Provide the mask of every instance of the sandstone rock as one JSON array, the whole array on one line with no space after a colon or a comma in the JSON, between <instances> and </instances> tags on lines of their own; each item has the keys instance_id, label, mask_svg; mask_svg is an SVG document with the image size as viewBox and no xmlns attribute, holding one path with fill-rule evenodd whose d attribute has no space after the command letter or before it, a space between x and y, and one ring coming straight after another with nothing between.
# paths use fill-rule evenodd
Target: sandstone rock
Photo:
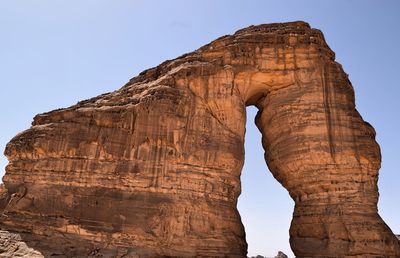
<instances>
[{"instance_id":1,"label":"sandstone rock","mask_svg":"<svg viewBox=\"0 0 400 258\"><path fill-rule=\"evenodd\" d=\"M53 254L74 257L96 255L120 257L194 256L211 257L245 257L247 252L244 229L236 206L240 190L240 175L244 159L245 106L252 105L259 107L256 123L261 132L266 161L275 178L288 190L296 205L290 230L290 243L297 257L353 257L400 256L399 242L377 213L378 188L377 182L381 156L374 129L364 121L355 108L353 88L346 74L325 41L322 33L303 22L253 26L243 29L230 36L224 36L197 50L143 72L116 91L83 101L73 106L35 116L31 128L15 136L6 147L5 153L9 160L3 180L7 190L2 198L3 212L0 224L2 228L21 233L23 240L47 257Z\"/></svg>"}]
</instances>

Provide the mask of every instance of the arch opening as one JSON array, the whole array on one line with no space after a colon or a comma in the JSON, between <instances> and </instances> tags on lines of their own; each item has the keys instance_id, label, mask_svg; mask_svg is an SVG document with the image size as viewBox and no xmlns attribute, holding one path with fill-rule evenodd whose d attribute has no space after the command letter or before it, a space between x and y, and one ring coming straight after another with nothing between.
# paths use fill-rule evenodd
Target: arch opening
<instances>
[{"instance_id":1,"label":"arch opening","mask_svg":"<svg viewBox=\"0 0 400 258\"><path fill-rule=\"evenodd\" d=\"M249 257L260 255L268 257L274 257L280 250L290 257L295 257L289 245L289 229L293 211L294 204L287 191L273 177L266 165L263 153L264 151L261 142L261 133L256 126L254 122L258 109L253 105L246 107L246 123L245 146L245 160L241 175L241 194L238 200L238 208L245 231Z\"/></svg>"}]
</instances>

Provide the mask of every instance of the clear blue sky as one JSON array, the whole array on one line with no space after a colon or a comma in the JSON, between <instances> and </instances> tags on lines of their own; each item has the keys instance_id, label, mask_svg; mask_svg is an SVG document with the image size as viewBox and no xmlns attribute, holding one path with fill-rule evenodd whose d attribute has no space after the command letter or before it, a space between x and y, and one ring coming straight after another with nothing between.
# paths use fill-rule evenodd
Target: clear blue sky
<instances>
[{"instance_id":1,"label":"clear blue sky","mask_svg":"<svg viewBox=\"0 0 400 258\"><path fill-rule=\"evenodd\" d=\"M399 107L400 93L399 77L400 71L400 1L337 0L333 1L240 1L228 0L188 1L147 1L96 0L76 1L45 0L35 1L0 1L0 85L1 89L0 114L0 149L4 150L6 143L17 133L29 127L35 114L74 104L79 100L117 89L141 71L187 52L192 51L216 38L253 24L304 20L323 31L330 47L336 52L337 59L349 75L355 89L357 107L364 119L370 122L377 130L377 139L382 149L383 160L379 183L380 193L379 211L381 215L394 232L400 233L400 209L399 205L400 187L399 161L400 131ZM246 229L250 255L260 254L273 257L279 249L292 256L288 242L288 231L293 207L293 203L286 191L275 181L266 167L260 142L260 134L253 124L255 108L248 108L248 118L246 140L246 161L242 176L243 192L239 200L239 208ZM0 174L2 175L7 162L3 155L0 159Z\"/></svg>"}]
</instances>

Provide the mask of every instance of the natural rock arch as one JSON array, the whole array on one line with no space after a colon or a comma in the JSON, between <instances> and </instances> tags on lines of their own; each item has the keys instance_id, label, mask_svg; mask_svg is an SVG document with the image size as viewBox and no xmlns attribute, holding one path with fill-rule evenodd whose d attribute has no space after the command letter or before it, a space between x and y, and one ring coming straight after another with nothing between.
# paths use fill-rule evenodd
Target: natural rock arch
<instances>
[{"instance_id":1,"label":"natural rock arch","mask_svg":"<svg viewBox=\"0 0 400 258\"><path fill-rule=\"evenodd\" d=\"M266 161L275 178L288 190L295 203L290 239L292 249L298 257L400 256L399 242L377 213L378 188L377 183L380 155L373 128L363 120L355 108L353 88L341 66L334 61L334 54L327 45L321 32L302 22L253 26L240 30L231 36L224 36L197 50L143 72L119 90L80 102L76 105L36 116L31 128L12 138L5 151L10 163L3 179L8 193L3 197L4 209L1 226L10 230L20 232L23 239L47 256L55 252L69 256L137 254L142 257L167 256L216 256L245 257L247 250L244 232L236 206L240 190L240 175L244 159L245 106L254 105L259 108L256 123L261 132Z\"/></svg>"}]
</instances>

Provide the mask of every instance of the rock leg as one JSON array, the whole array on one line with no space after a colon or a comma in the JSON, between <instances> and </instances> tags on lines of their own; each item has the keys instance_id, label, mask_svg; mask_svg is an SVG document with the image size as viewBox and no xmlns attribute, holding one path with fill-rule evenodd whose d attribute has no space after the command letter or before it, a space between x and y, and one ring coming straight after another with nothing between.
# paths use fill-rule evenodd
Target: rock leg
<instances>
[{"instance_id":1,"label":"rock leg","mask_svg":"<svg viewBox=\"0 0 400 258\"><path fill-rule=\"evenodd\" d=\"M295 208L290 230L290 244L297 257L353 257L359 255L363 257L376 257L383 254L387 257L399 257L400 251L399 242L377 213L377 204L378 196L377 181L381 158L379 147L376 142L374 129L363 120L355 108L351 85L340 81L337 77L344 73L338 65L333 62L322 64L319 72L310 75L308 84L295 84L287 88L272 92L258 102L259 112L256 118L256 123L262 133L266 161L275 178L288 190L295 203Z\"/></svg>"}]
</instances>

